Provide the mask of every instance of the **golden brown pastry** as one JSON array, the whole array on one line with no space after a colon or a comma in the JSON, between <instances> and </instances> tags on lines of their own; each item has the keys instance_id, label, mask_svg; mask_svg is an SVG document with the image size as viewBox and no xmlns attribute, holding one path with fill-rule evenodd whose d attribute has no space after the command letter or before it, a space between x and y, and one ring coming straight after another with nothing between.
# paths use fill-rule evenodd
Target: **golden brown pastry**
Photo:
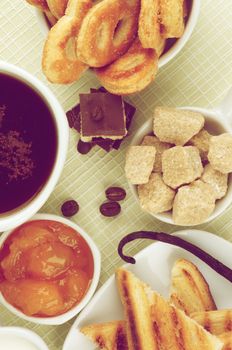
<instances>
[{"instance_id":1,"label":"golden brown pastry","mask_svg":"<svg viewBox=\"0 0 232 350\"><path fill-rule=\"evenodd\" d=\"M160 21L162 28L162 34L163 34L165 38L178 38L182 36L185 28L184 19L184 0L164 0L160 1Z\"/></svg>"},{"instance_id":2,"label":"golden brown pastry","mask_svg":"<svg viewBox=\"0 0 232 350\"><path fill-rule=\"evenodd\" d=\"M162 35L160 31L159 11L160 9L159 5L160 1L158 0L141 0L141 9L139 17L139 28L138 32L139 38L141 43L144 48L152 48L156 50L158 56L160 56L164 50L166 39Z\"/></svg>"},{"instance_id":3,"label":"golden brown pastry","mask_svg":"<svg viewBox=\"0 0 232 350\"><path fill-rule=\"evenodd\" d=\"M112 62L122 55L127 51L134 39L137 33L139 12L140 8L140 0L103 0L92 8L86 16L81 27L77 40L77 54L80 60L92 67L102 67Z\"/></svg>"},{"instance_id":4,"label":"golden brown pastry","mask_svg":"<svg viewBox=\"0 0 232 350\"><path fill-rule=\"evenodd\" d=\"M49 33L43 50L42 67L44 73L49 81L53 83L64 84L73 82L79 79L83 72L87 71L88 66L79 60L76 55L76 37L80 29L81 24L84 17L91 7L94 1L90 0L70 0L65 14L51 29Z\"/></svg>"},{"instance_id":5,"label":"golden brown pastry","mask_svg":"<svg viewBox=\"0 0 232 350\"><path fill-rule=\"evenodd\" d=\"M43 11L47 11L48 9L47 1L45 0L26 0L29 4L34 6Z\"/></svg>"},{"instance_id":6,"label":"golden brown pastry","mask_svg":"<svg viewBox=\"0 0 232 350\"><path fill-rule=\"evenodd\" d=\"M47 0L47 2L50 12L51 10L52 15L58 19L64 16L66 8L67 8L68 0Z\"/></svg>"},{"instance_id":7,"label":"golden brown pastry","mask_svg":"<svg viewBox=\"0 0 232 350\"><path fill-rule=\"evenodd\" d=\"M206 311L196 312L192 314L191 315L191 319L192 318L198 323L201 325L211 333L215 335L219 335L228 332L232 332L232 309L226 309L224 310Z\"/></svg>"},{"instance_id":8,"label":"golden brown pastry","mask_svg":"<svg viewBox=\"0 0 232 350\"><path fill-rule=\"evenodd\" d=\"M144 49L141 45L140 41L136 39L128 51L121 57L110 65L102 68L96 69L95 68L95 72L101 83L108 91L114 94L123 95L137 92L142 90L150 84L155 78L158 68L158 57L154 49Z\"/></svg>"},{"instance_id":9,"label":"golden brown pastry","mask_svg":"<svg viewBox=\"0 0 232 350\"><path fill-rule=\"evenodd\" d=\"M180 259L175 262L172 270L171 291L170 300L175 306L184 311L188 316L195 312L204 311L215 310L217 308L210 290L209 286L204 277L195 265L189 261L184 259Z\"/></svg>"}]
</instances>

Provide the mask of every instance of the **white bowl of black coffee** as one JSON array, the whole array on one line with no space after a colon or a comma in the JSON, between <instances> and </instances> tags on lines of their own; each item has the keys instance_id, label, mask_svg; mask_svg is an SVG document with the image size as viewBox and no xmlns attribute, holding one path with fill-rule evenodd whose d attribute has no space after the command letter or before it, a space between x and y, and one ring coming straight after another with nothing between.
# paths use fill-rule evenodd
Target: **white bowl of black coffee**
<instances>
[{"instance_id":1,"label":"white bowl of black coffee","mask_svg":"<svg viewBox=\"0 0 232 350\"><path fill-rule=\"evenodd\" d=\"M57 182L63 167L67 151L68 143L68 126L65 114L62 108L50 90L34 77L28 73L10 64L0 61L0 178L0 232L4 230L12 228L20 224L36 213L48 198Z\"/></svg>"}]
</instances>

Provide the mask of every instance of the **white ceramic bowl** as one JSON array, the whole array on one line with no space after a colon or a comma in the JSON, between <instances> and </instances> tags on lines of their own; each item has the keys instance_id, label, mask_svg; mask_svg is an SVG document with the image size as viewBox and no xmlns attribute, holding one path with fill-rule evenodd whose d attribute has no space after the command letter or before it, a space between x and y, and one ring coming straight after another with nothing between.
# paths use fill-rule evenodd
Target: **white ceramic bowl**
<instances>
[{"instance_id":1,"label":"white ceramic bowl","mask_svg":"<svg viewBox=\"0 0 232 350\"><path fill-rule=\"evenodd\" d=\"M201 0L192 0L192 7L188 20L184 33L181 38L179 38L173 46L163 55L161 57L159 60L159 68L163 67L165 65L173 59L183 48L188 41L192 34L197 22L199 16ZM36 14L39 25L44 35L47 36L48 33L50 29L48 22L43 12L39 10L36 9Z\"/></svg>"},{"instance_id":2,"label":"white ceramic bowl","mask_svg":"<svg viewBox=\"0 0 232 350\"><path fill-rule=\"evenodd\" d=\"M35 348L39 350L49 350L47 346L43 340L35 333L30 330L24 328L18 327L0 327L0 345L1 343L1 337L5 336L9 337L13 340L15 336L16 339L20 338L27 341L33 345L34 345ZM6 348L2 349L3 350Z\"/></svg>"},{"instance_id":3,"label":"white ceramic bowl","mask_svg":"<svg viewBox=\"0 0 232 350\"><path fill-rule=\"evenodd\" d=\"M52 92L39 80L24 70L15 66L0 60L0 73L7 74L20 80L29 86L41 96L52 112L57 131L57 150L55 163L48 179L40 192L35 197L9 213L0 214L0 232L7 230L20 225L34 215L45 203L52 192L61 174L65 161L68 147L69 135L69 127L65 113L60 104Z\"/></svg>"},{"instance_id":4,"label":"white ceramic bowl","mask_svg":"<svg viewBox=\"0 0 232 350\"><path fill-rule=\"evenodd\" d=\"M219 107L211 110L202 108L192 107L181 107L181 109L189 110L201 113L205 116L205 128L213 134L220 134L226 132L232 134L232 89L231 89ZM232 202L232 175L230 173L228 183L228 190L226 195L221 199L216 201L216 206L214 212L210 216L204 223L211 221L223 213L229 206ZM139 129L136 133L131 142L131 146L136 145L140 145L144 137L152 133L152 118L144 123ZM176 225L173 221L171 212L166 212L159 214L149 214L162 221L171 224ZM132 185L129 181L129 186L139 204L138 194L136 185Z\"/></svg>"},{"instance_id":5,"label":"white ceramic bowl","mask_svg":"<svg viewBox=\"0 0 232 350\"><path fill-rule=\"evenodd\" d=\"M41 213L34 216L28 221L43 220L50 220L60 222L72 228L78 232L84 239L87 243L92 253L94 262L94 267L93 278L91 283L87 292L83 298L78 304L68 311L63 314L57 316L51 317L34 317L28 316L13 306L5 300L0 292L0 303L4 306L10 311L17 316L25 320L35 323L39 324L54 325L59 325L64 323L68 321L79 313L86 305L92 297L97 287L99 281L101 268L101 258L99 250L92 239L90 237L83 229L76 224L69 220L65 218L55 215L49 214L45 214ZM4 232L0 239L0 248L8 237L12 233L12 229L11 231Z\"/></svg>"}]
</instances>

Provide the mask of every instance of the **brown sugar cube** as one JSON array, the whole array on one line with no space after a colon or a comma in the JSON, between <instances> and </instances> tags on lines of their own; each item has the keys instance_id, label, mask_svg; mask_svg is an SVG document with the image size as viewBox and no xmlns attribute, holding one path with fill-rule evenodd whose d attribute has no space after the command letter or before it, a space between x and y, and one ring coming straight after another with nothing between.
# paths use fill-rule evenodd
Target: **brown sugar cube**
<instances>
[{"instance_id":1,"label":"brown sugar cube","mask_svg":"<svg viewBox=\"0 0 232 350\"><path fill-rule=\"evenodd\" d=\"M126 157L125 172L127 179L129 179L132 184L144 184L149 181L149 177L152 171L155 159L156 153L156 148L153 146L133 146L129 148Z\"/></svg>"},{"instance_id":2,"label":"brown sugar cube","mask_svg":"<svg viewBox=\"0 0 232 350\"><path fill-rule=\"evenodd\" d=\"M175 191L173 190L164 183L160 174L156 173L152 173L148 183L143 185L138 185L138 193L141 207L146 211L151 212L149 213L155 214L167 211L171 209L173 205L173 201L175 196Z\"/></svg>"},{"instance_id":3,"label":"brown sugar cube","mask_svg":"<svg viewBox=\"0 0 232 350\"><path fill-rule=\"evenodd\" d=\"M190 138L189 144L194 146L197 147L200 153L201 158L203 162L207 162L208 160L208 155L210 139L212 135L208 133L208 131L203 128L200 132L191 139Z\"/></svg>"},{"instance_id":4,"label":"brown sugar cube","mask_svg":"<svg viewBox=\"0 0 232 350\"><path fill-rule=\"evenodd\" d=\"M172 145L168 143L161 142L156 136L145 136L141 144L142 145L151 146L155 146L156 148L156 155L155 162L153 168L153 172L161 173L162 171L162 153L166 150L173 146Z\"/></svg>"},{"instance_id":5,"label":"brown sugar cube","mask_svg":"<svg viewBox=\"0 0 232 350\"><path fill-rule=\"evenodd\" d=\"M188 226L200 224L207 220L214 210L215 208L215 197L211 186L203 181L197 180L189 185L179 188L174 200L173 209L173 220L175 224Z\"/></svg>"},{"instance_id":6,"label":"brown sugar cube","mask_svg":"<svg viewBox=\"0 0 232 350\"><path fill-rule=\"evenodd\" d=\"M154 114L153 129L154 133L161 141L177 145L184 145L195 135L203 128L204 124L204 117L199 113L194 112L185 110L180 110L172 108L164 107L157 107Z\"/></svg>"},{"instance_id":7,"label":"brown sugar cube","mask_svg":"<svg viewBox=\"0 0 232 350\"><path fill-rule=\"evenodd\" d=\"M215 196L215 199L219 199L225 196L226 193L228 188L228 174L224 174L216 170L214 170L210 164L207 164L204 169L203 176L202 174L201 180L207 183L211 186Z\"/></svg>"},{"instance_id":8,"label":"brown sugar cube","mask_svg":"<svg viewBox=\"0 0 232 350\"><path fill-rule=\"evenodd\" d=\"M218 136L212 136L210 140L209 148L208 159L213 169L217 170L223 173L227 173L232 172L232 135L228 133L225 133Z\"/></svg>"},{"instance_id":9,"label":"brown sugar cube","mask_svg":"<svg viewBox=\"0 0 232 350\"><path fill-rule=\"evenodd\" d=\"M166 184L174 189L175 189L184 184L190 183L201 176L203 169L199 152L197 148L193 146L176 146L163 152L162 159L162 163L163 179Z\"/></svg>"}]
</instances>

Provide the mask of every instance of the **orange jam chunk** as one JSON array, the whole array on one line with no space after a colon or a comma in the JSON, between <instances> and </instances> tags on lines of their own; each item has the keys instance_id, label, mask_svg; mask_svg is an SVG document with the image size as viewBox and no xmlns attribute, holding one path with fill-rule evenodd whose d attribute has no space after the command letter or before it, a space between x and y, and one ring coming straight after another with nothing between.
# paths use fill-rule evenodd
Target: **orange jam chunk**
<instances>
[{"instance_id":1,"label":"orange jam chunk","mask_svg":"<svg viewBox=\"0 0 232 350\"><path fill-rule=\"evenodd\" d=\"M67 271L71 266L75 265L75 256L74 251L70 248L61 243L57 242L44 243L32 249L25 254L27 262L26 270L26 274L33 278L48 279L55 278L60 275Z\"/></svg>"},{"instance_id":2,"label":"orange jam chunk","mask_svg":"<svg viewBox=\"0 0 232 350\"><path fill-rule=\"evenodd\" d=\"M8 302L26 314L44 317L47 316L54 316L63 313L79 303L87 291L92 280L94 267L92 254L88 245L81 235L73 229L59 222L44 220L38 220L29 222L15 229L6 240L0 250L0 291Z\"/></svg>"},{"instance_id":3,"label":"orange jam chunk","mask_svg":"<svg viewBox=\"0 0 232 350\"><path fill-rule=\"evenodd\" d=\"M51 316L62 313L64 306L62 295L59 290L58 286L54 284L45 281L25 280L27 279L14 282L10 282L6 281L2 283L1 287L1 291L5 299L11 304L19 309L24 313L29 316L36 315L47 316Z\"/></svg>"},{"instance_id":4,"label":"orange jam chunk","mask_svg":"<svg viewBox=\"0 0 232 350\"><path fill-rule=\"evenodd\" d=\"M74 304L75 306L76 301L80 302L88 288L89 282L88 275L82 270L72 269L71 271L70 269L64 279L60 280L59 285L61 287L65 305L66 309L70 309Z\"/></svg>"}]
</instances>

